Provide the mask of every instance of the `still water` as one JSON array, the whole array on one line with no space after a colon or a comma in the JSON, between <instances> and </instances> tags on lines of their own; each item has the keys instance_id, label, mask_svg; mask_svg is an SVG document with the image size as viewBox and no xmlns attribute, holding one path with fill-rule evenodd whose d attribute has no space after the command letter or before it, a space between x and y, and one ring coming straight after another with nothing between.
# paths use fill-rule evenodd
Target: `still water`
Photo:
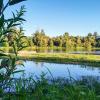
<instances>
[{"instance_id":1,"label":"still water","mask_svg":"<svg viewBox=\"0 0 100 100\"><path fill-rule=\"evenodd\" d=\"M59 49L55 48L57 49L36 49L36 52L39 53L67 53L80 54L84 54L82 53L87 54L89 54L100 55L100 50L96 50L95 48L95 50L91 50L81 49L82 50L72 49L73 50L69 49L71 50L63 48Z\"/></svg>"},{"instance_id":2,"label":"still water","mask_svg":"<svg viewBox=\"0 0 100 100\"><path fill-rule=\"evenodd\" d=\"M36 48L38 49L33 48L29 48L25 50L28 51L32 51L38 53L76 53L74 54L78 53L76 54L80 53L79 54L84 53L88 54L86 53L91 54L100 55L100 49L89 50L83 49L77 50L79 49L73 49L59 48L53 48L55 49L47 48ZM2 50L5 51L7 53L13 53L13 50L11 49L6 49L8 48Z\"/></svg>"},{"instance_id":3,"label":"still water","mask_svg":"<svg viewBox=\"0 0 100 100\"><path fill-rule=\"evenodd\" d=\"M48 70L49 69L52 74L54 78L58 78L58 77L62 78L60 77L65 77L65 78L69 77L69 71L70 73L70 74L73 78L78 79L84 76L88 76L99 77L100 75L100 69L99 67L87 66L81 65L65 64L48 63L44 62L40 62L28 61L24 61L26 62L22 62L24 63L24 67L22 66L17 66L17 70L24 70L24 77L27 78L32 75L34 78L37 76L39 77L40 76L42 72L46 73L46 77L51 77L51 76ZM13 77L18 78L23 76L23 73L18 73L13 76Z\"/></svg>"}]
</instances>

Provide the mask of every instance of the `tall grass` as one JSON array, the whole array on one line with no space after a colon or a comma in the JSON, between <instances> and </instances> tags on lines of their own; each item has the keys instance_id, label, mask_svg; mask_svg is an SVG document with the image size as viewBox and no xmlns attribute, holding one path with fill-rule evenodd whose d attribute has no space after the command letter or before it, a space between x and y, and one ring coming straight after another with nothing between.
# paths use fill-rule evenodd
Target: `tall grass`
<instances>
[{"instance_id":1,"label":"tall grass","mask_svg":"<svg viewBox=\"0 0 100 100\"><path fill-rule=\"evenodd\" d=\"M72 78L70 80L71 75L69 78L70 79L65 78L60 78L54 79L51 72L48 70L51 75L51 77L50 78L46 78L46 74L44 73L41 74L40 78L34 79L31 75L28 79L24 78L16 79L12 80L11 84L7 87L9 88L7 92L3 92L2 97L3 100L100 100L100 82L94 78L90 77L86 78L87 77L83 77L81 80L77 80L77 81Z\"/></svg>"}]
</instances>

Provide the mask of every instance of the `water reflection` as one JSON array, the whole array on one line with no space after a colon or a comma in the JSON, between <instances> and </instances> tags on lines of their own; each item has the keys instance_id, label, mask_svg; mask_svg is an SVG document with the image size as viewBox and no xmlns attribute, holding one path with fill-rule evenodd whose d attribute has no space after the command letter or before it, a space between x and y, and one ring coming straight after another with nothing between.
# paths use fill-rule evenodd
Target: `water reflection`
<instances>
[{"instance_id":1,"label":"water reflection","mask_svg":"<svg viewBox=\"0 0 100 100\"><path fill-rule=\"evenodd\" d=\"M30 76L31 75L38 76L38 77L40 76L42 72L47 73L46 76L46 77L50 77L51 76L48 70L46 69L48 68L52 74L54 78L63 77L69 77L69 74L68 69L70 72L70 74L73 78L78 79L84 76L88 76L99 77L100 75L100 68L91 66L78 65L68 64L57 64L53 63L37 62L31 61L28 61L24 62L24 67L18 66L17 65L17 70L26 70L24 71L25 75L26 78ZM22 75L22 73L18 73L13 76L16 78L21 77Z\"/></svg>"},{"instance_id":2,"label":"water reflection","mask_svg":"<svg viewBox=\"0 0 100 100\"><path fill-rule=\"evenodd\" d=\"M100 50L96 50L95 48L95 50L91 50L81 49L73 49L59 48L37 48L35 51L38 53L67 53L80 54L82 53L87 54L93 54L100 55Z\"/></svg>"},{"instance_id":3,"label":"water reflection","mask_svg":"<svg viewBox=\"0 0 100 100\"><path fill-rule=\"evenodd\" d=\"M43 47L45 48L28 48L25 50L30 51L34 51L38 53L69 53L78 54L82 53L87 54L93 54L100 55L100 50L98 49L93 50L79 49L71 49L61 48L57 47L59 48L47 48ZM13 52L12 48L3 48L1 49L7 53L13 53Z\"/></svg>"}]
</instances>

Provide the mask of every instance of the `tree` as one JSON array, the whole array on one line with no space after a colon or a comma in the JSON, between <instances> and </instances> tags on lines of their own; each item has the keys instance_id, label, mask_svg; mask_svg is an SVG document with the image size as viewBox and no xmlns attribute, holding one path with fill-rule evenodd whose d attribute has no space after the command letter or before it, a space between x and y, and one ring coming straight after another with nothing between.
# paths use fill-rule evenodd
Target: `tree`
<instances>
[{"instance_id":1,"label":"tree","mask_svg":"<svg viewBox=\"0 0 100 100\"><path fill-rule=\"evenodd\" d=\"M44 31L42 29L40 32L38 31L35 32L33 36L33 42L36 46L43 47L47 47L48 46L48 42L49 40L48 36L46 36Z\"/></svg>"},{"instance_id":2,"label":"tree","mask_svg":"<svg viewBox=\"0 0 100 100\"><path fill-rule=\"evenodd\" d=\"M98 35L98 33L96 32L94 32L93 36L97 37Z\"/></svg>"},{"instance_id":3,"label":"tree","mask_svg":"<svg viewBox=\"0 0 100 100\"><path fill-rule=\"evenodd\" d=\"M66 40L65 45L65 47L69 49L72 48L72 44L71 46L72 42L70 38L69 40Z\"/></svg>"},{"instance_id":4,"label":"tree","mask_svg":"<svg viewBox=\"0 0 100 100\"><path fill-rule=\"evenodd\" d=\"M76 38L76 47L82 47L81 40L81 39L78 35Z\"/></svg>"},{"instance_id":5,"label":"tree","mask_svg":"<svg viewBox=\"0 0 100 100\"><path fill-rule=\"evenodd\" d=\"M28 42L28 46L33 47L34 45L32 38L33 37L27 37Z\"/></svg>"},{"instance_id":6,"label":"tree","mask_svg":"<svg viewBox=\"0 0 100 100\"><path fill-rule=\"evenodd\" d=\"M49 46L52 47L54 46L53 41L52 39L49 39Z\"/></svg>"},{"instance_id":7,"label":"tree","mask_svg":"<svg viewBox=\"0 0 100 100\"><path fill-rule=\"evenodd\" d=\"M87 49L91 49L92 47L91 43L88 38L84 38L84 47Z\"/></svg>"},{"instance_id":8,"label":"tree","mask_svg":"<svg viewBox=\"0 0 100 100\"><path fill-rule=\"evenodd\" d=\"M50 37L46 36L44 30L40 30L42 31L36 31L33 36L33 39L32 39L35 46L42 47L52 46L61 47L71 48L82 47L86 47L84 48L90 47L88 48L97 47L99 45L99 41L96 40L96 38L98 35L97 31L96 33L95 31L94 34L90 33L88 33L88 35L84 37L80 36L69 36L71 35L67 32L66 32L62 35L54 37Z\"/></svg>"},{"instance_id":9,"label":"tree","mask_svg":"<svg viewBox=\"0 0 100 100\"><path fill-rule=\"evenodd\" d=\"M100 40L97 40L96 43L96 47L100 47Z\"/></svg>"},{"instance_id":10,"label":"tree","mask_svg":"<svg viewBox=\"0 0 100 100\"><path fill-rule=\"evenodd\" d=\"M92 35L92 33L88 33L88 36L91 37Z\"/></svg>"}]
</instances>

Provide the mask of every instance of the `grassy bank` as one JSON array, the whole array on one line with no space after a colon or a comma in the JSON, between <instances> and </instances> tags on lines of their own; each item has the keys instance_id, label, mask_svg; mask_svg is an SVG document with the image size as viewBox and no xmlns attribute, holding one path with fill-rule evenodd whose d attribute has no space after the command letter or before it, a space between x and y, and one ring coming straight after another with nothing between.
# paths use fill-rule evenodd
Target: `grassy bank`
<instances>
[{"instance_id":1,"label":"grassy bank","mask_svg":"<svg viewBox=\"0 0 100 100\"><path fill-rule=\"evenodd\" d=\"M22 59L30 60L43 61L47 62L60 63L64 63L79 64L89 65L96 66L100 66L100 56L98 55L91 55L93 54L89 55L88 53L86 54L75 54L61 53L36 53L36 48L36 47L28 47L23 50L26 51L25 53L21 54L19 54L19 58ZM10 48L2 47L1 50L8 52L10 51L8 50L12 51L12 50L11 46ZM46 49L44 48L37 48L38 49ZM56 48L55 46L53 49ZM97 51L97 48L93 48L96 49ZM50 47L49 49L51 49ZM99 51L99 48L98 49Z\"/></svg>"},{"instance_id":2,"label":"grassy bank","mask_svg":"<svg viewBox=\"0 0 100 100\"><path fill-rule=\"evenodd\" d=\"M78 64L90 65L95 66L100 66L100 56L98 55L90 55L86 54L88 55L84 54L74 54L60 53L54 53L56 54L52 53L36 53L32 54L28 55L30 54L19 54L19 58L22 59L28 60L43 61L48 62L59 63L63 63Z\"/></svg>"}]
</instances>

